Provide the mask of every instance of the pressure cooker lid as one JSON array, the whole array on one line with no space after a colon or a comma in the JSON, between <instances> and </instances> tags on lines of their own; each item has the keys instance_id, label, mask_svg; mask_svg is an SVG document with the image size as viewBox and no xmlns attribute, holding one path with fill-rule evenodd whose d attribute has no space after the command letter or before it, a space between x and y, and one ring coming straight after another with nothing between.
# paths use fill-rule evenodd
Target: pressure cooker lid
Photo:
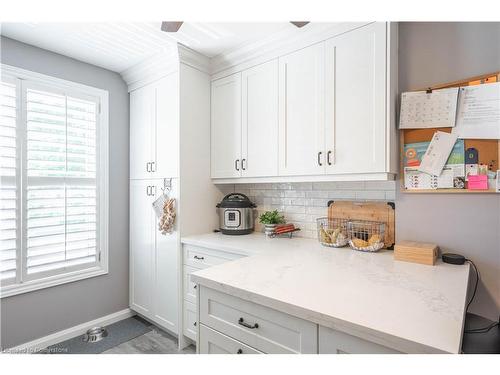
<instances>
[{"instance_id":1,"label":"pressure cooker lid","mask_svg":"<svg viewBox=\"0 0 500 375\"><path fill-rule=\"evenodd\" d=\"M225 196L222 200L216 207L219 208L255 208L256 206L246 195L239 193L232 193Z\"/></svg>"}]
</instances>

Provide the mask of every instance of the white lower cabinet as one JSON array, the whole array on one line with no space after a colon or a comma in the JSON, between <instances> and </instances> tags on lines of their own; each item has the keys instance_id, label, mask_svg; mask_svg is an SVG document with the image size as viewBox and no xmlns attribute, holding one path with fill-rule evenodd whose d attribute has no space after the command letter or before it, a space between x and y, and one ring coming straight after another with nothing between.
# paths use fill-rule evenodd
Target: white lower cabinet
<instances>
[{"instance_id":1,"label":"white lower cabinet","mask_svg":"<svg viewBox=\"0 0 500 375\"><path fill-rule=\"evenodd\" d=\"M197 290L198 286L191 280L190 276L193 272L243 257L244 255L221 251L191 245L183 244L182 297L183 295L182 313L183 320L182 329L184 336L196 342L197 337Z\"/></svg>"},{"instance_id":2,"label":"white lower cabinet","mask_svg":"<svg viewBox=\"0 0 500 375\"><path fill-rule=\"evenodd\" d=\"M283 354L296 354L300 353L309 354L395 354L402 353L391 348L342 332L325 327L249 301L200 285L199 298L198 346L200 354L233 353L237 354L252 353Z\"/></svg>"},{"instance_id":3,"label":"white lower cabinet","mask_svg":"<svg viewBox=\"0 0 500 375\"><path fill-rule=\"evenodd\" d=\"M202 268L195 268L190 266L184 265L183 268L183 282L184 300L192 304L196 305L196 293L197 285L191 281L190 276L191 273L201 269Z\"/></svg>"},{"instance_id":4,"label":"white lower cabinet","mask_svg":"<svg viewBox=\"0 0 500 375\"><path fill-rule=\"evenodd\" d=\"M273 354L317 353L317 325L311 322L235 297L201 286L200 293L199 309L200 319L199 323L217 331L261 352ZM200 342L205 340L200 331Z\"/></svg>"},{"instance_id":5,"label":"white lower cabinet","mask_svg":"<svg viewBox=\"0 0 500 375\"><path fill-rule=\"evenodd\" d=\"M153 199L150 193L151 180L131 180L130 183L130 308L145 316L149 316L151 313L153 273L154 239L153 222L154 218L151 206Z\"/></svg>"},{"instance_id":6,"label":"white lower cabinet","mask_svg":"<svg viewBox=\"0 0 500 375\"><path fill-rule=\"evenodd\" d=\"M158 221L151 205L161 192L163 180L130 180L130 299L129 303L130 308L164 328L176 334L178 333L178 275L177 271L178 261L178 235L176 231L169 235L162 235L159 231L157 226ZM177 197L177 181L173 179L171 197Z\"/></svg>"},{"instance_id":7,"label":"white lower cabinet","mask_svg":"<svg viewBox=\"0 0 500 375\"><path fill-rule=\"evenodd\" d=\"M184 307L183 316L184 324L183 331L184 335L194 341L196 341L197 331L197 321L196 304L190 302L184 301Z\"/></svg>"},{"instance_id":8,"label":"white lower cabinet","mask_svg":"<svg viewBox=\"0 0 500 375\"><path fill-rule=\"evenodd\" d=\"M230 337L207 327L202 324L200 327L200 338L199 345L201 354L261 354L263 353Z\"/></svg>"},{"instance_id":9,"label":"white lower cabinet","mask_svg":"<svg viewBox=\"0 0 500 375\"><path fill-rule=\"evenodd\" d=\"M325 327L319 325L319 354L399 354L402 353L395 350L348 334Z\"/></svg>"},{"instance_id":10,"label":"white lower cabinet","mask_svg":"<svg viewBox=\"0 0 500 375\"><path fill-rule=\"evenodd\" d=\"M195 268L202 269L227 262L236 259L243 257L243 255L208 249L196 246L188 245L183 246L184 252L184 264Z\"/></svg>"}]
</instances>

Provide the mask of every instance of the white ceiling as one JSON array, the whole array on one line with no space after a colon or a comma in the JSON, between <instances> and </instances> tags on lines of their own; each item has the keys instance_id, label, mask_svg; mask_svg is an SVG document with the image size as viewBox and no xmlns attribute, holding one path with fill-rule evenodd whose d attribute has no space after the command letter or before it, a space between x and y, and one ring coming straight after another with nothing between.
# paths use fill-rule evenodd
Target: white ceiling
<instances>
[{"instance_id":1,"label":"white ceiling","mask_svg":"<svg viewBox=\"0 0 500 375\"><path fill-rule=\"evenodd\" d=\"M215 56L240 46L266 38L274 34L297 30L296 27L287 22L275 23L184 23L177 33L167 33L160 30L161 22L141 23L2 23L1 28L2 35L45 49L56 52L98 66L118 72L122 72L146 58L162 51L175 48L175 42L179 42L209 57Z\"/></svg>"}]
</instances>

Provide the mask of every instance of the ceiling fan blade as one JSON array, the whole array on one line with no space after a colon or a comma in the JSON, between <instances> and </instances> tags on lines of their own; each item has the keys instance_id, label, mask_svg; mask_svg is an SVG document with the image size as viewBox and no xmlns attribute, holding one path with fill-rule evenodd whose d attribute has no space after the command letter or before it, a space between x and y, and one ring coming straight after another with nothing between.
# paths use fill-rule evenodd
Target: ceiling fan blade
<instances>
[{"instance_id":1,"label":"ceiling fan blade","mask_svg":"<svg viewBox=\"0 0 500 375\"><path fill-rule=\"evenodd\" d=\"M179 30L183 23L182 21L163 21L161 25L161 30L167 32L176 32Z\"/></svg>"},{"instance_id":2,"label":"ceiling fan blade","mask_svg":"<svg viewBox=\"0 0 500 375\"><path fill-rule=\"evenodd\" d=\"M307 21L290 21L290 23L299 28L301 28L311 22Z\"/></svg>"}]
</instances>

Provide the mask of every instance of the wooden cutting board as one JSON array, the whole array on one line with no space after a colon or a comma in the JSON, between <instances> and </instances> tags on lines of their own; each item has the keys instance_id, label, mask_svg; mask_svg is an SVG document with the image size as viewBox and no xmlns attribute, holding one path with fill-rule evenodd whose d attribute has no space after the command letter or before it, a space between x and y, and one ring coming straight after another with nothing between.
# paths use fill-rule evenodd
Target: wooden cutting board
<instances>
[{"instance_id":1,"label":"wooden cutting board","mask_svg":"<svg viewBox=\"0 0 500 375\"><path fill-rule=\"evenodd\" d=\"M394 203L390 202L366 202L344 201L333 201L329 204L328 213L328 219L342 219L375 221L385 223L385 235L384 242L386 248L392 249L395 242L395 214Z\"/></svg>"}]
</instances>

